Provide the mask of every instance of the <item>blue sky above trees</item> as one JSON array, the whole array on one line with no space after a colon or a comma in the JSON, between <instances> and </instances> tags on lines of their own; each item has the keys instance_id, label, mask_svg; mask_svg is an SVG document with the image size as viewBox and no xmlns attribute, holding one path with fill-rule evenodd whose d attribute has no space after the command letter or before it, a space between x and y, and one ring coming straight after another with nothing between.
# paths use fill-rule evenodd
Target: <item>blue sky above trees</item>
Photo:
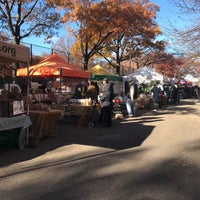
<instances>
[{"instance_id":1,"label":"blue sky above trees","mask_svg":"<svg viewBox=\"0 0 200 200\"><path fill-rule=\"evenodd\" d=\"M189 19L187 19L187 16L184 16L180 14L179 9L178 9L168 0L152 0L152 2L160 6L160 10L157 14L157 18L156 21L160 27L163 33L164 34L157 39L162 40L167 40L170 38L167 38L167 34L165 31L168 27L169 29L172 23L177 29L181 29L185 27L186 27L189 22ZM51 48L53 43L55 43L58 39L60 37L67 36L67 32L65 27L63 26L64 27L60 27L59 35L52 38L51 43L48 43L44 41L44 37L40 36L41 37L30 37L23 40L23 42L30 43L41 46Z\"/></svg>"}]
</instances>

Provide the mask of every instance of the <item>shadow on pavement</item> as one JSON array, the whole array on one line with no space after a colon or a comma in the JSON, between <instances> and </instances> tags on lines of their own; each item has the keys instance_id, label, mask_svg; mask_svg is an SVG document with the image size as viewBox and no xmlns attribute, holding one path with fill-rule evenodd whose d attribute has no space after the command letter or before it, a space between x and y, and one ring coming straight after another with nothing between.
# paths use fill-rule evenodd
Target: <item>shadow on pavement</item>
<instances>
[{"instance_id":1,"label":"shadow on pavement","mask_svg":"<svg viewBox=\"0 0 200 200\"><path fill-rule=\"evenodd\" d=\"M113 150L122 150L135 147L140 146L143 142L152 132L156 125L144 125L143 123L159 122L164 120L162 114L172 114L178 111L182 114L194 113L197 111L191 107L186 105L191 105L194 103L188 100L175 105L170 105L163 108L162 111L156 112L151 111L153 110L138 110L138 117L134 118L127 118L123 120L113 120L113 126L108 128L104 128L99 126L93 128L83 127L77 127L75 123L63 120L60 121L57 127L56 134L57 132L57 137L42 140L36 148L31 148L27 147L23 150L19 150L14 148L0 148L0 167L23 161L29 160L44 154L48 152L67 145L75 144L95 146L97 147L106 148ZM181 106L184 105L184 107Z\"/></svg>"},{"instance_id":2,"label":"shadow on pavement","mask_svg":"<svg viewBox=\"0 0 200 200\"><path fill-rule=\"evenodd\" d=\"M157 160L151 159L145 161L145 153L151 152L152 148L147 148L131 150L118 151L100 156L94 157L89 160L81 160L77 163L71 163L70 167L73 172L71 176L62 179L59 183L60 186L65 185L65 187L57 188L50 193L44 195L37 200L51 199L51 196L58 197L55 199L64 199L63 198L76 200L81 199L85 200L96 199L98 200L103 199L113 199L156 200L167 200L169 199L186 200L190 199L195 200L199 199L200 192L199 187L199 181L200 175L199 166L190 160L190 154L193 155L197 149L199 150L199 141L197 142L190 143L191 147L198 146L197 148L190 148L189 157L186 157L184 152L188 145L187 142L182 148L178 154L174 157L174 156ZM58 170L65 170L62 165ZM66 187L67 182L71 182Z\"/></svg>"},{"instance_id":3,"label":"shadow on pavement","mask_svg":"<svg viewBox=\"0 0 200 200\"><path fill-rule=\"evenodd\" d=\"M144 110L139 110L140 115L144 115L142 114L149 115L155 115L171 114L175 114L186 115L191 114L200 115L200 113L198 109L192 106L199 104L200 102L200 100L198 99L183 99L178 102L179 103L173 104L163 105L161 109L158 109L157 111L142 109Z\"/></svg>"},{"instance_id":4,"label":"shadow on pavement","mask_svg":"<svg viewBox=\"0 0 200 200\"><path fill-rule=\"evenodd\" d=\"M127 149L123 151L119 151L103 154L88 158L80 159L70 163L65 160L55 163L53 162L45 166L38 166L38 168L26 170L32 170L36 172L44 167L58 167L51 171L51 177L46 177L40 180L47 179L48 188L55 184L60 186L41 194L43 195L38 196L37 200L47 199L52 200L68 199L79 200L90 200L94 199L98 200L105 199L114 199L155 200L167 199L189 200L187 199L195 200L199 199L200 192L199 189L199 182L200 174L199 167L186 158L182 151L184 151L187 144L186 144L175 157L170 157L157 160L151 159L144 160L146 152L151 152L152 148L134 149ZM65 163L68 163L67 169L71 172L67 175ZM57 176L54 183L49 179L55 176ZM35 194L29 197L30 200L35 199ZM39 189L42 186L36 185L35 187ZM191 146L195 146L196 142L194 142ZM190 154L194 154L193 150L191 150ZM14 193L10 190L10 194ZM27 196L23 196L25 200Z\"/></svg>"},{"instance_id":5,"label":"shadow on pavement","mask_svg":"<svg viewBox=\"0 0 200 200\"><path fill-rule=\"evenodd\" d=\"M5 166L14 163L29 160L44 154L48 152L67 145L76 144L94 146L102 148L107 148L113 150L119 150L131 148L141 145L144 140L149 136L154 128L154 126L143 125L143 119L140 117L140 121L136 118L131 118L123 120L113 120L113 126L106 128L99 126L93 128L83 127L77 127L75 123L70 123L64 120L60 121L57 127L57 136L53 138L49 138L41 140L39 144L36 148L31 148L27 147L23 150L19 150L14 148L1 148L0 151L1 156L0 161L0 167ZM153 116L152 118L144 119L145 121L158 121L163 120L158 116Z\"/></svg>"}]
</instances>

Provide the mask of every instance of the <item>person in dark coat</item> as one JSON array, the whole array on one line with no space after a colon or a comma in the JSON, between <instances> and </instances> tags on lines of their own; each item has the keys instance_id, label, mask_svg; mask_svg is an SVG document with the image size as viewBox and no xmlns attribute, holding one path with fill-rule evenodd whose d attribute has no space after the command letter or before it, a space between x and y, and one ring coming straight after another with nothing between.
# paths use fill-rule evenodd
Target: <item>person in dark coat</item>
<instances>
[{"instance_id":1,"label":"person in dark coat","mask_svg":"<svg viewBox=\"0 0 200 200\"><path fill-rule=\"evenodd\" d=\"M79 99L81 99L85 98L87 90L87 87L84 81L81 82L76 85L75 92L75 97Z\"/></svg>"},{"instance_id":2,"label":"person in dark coat","mask_svg":"<svg viewBox=\"0 0 200 200\"><path fill-rule=\"evenodd\" d=\"M107 78L104 78L103 80L103 84L102 95L100 97L101 106L101 110L103 126L106 127L111 127L112 125L112 85L109 83Z\"/></svg>"},{"instance_id":3,"label":"person in dark coat","mask_svg":"<svg viewBox=\"0 0 200 200\"><path fill-rule=\"evenodd\" d=\"M155 83L152 89L153 99L153 104L154 110L157 110L159 107L159 103L161 100L160 95L162 91L158 85L159 84Z\"/></svg>"},{"instance_id":4,"label":"person in dark coat","mask_svg":"<svg viewBox=\"0 0 200 200\"><path fill-rule=\"evenodd\" d=\"M98 100L98 91L96 87L94 82L93 81L91 82L90 83L87 88L86 98L87 96L87 98L91 98L92 102L95 104Z\"/></svg>"}]
</instances>

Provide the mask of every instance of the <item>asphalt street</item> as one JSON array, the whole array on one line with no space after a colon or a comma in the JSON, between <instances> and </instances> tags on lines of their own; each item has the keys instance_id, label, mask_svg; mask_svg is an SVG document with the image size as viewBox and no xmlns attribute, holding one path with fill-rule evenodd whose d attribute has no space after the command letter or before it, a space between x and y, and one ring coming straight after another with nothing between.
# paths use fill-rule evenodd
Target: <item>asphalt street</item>
<instances>
[{"instance_id":1,"label":"asphalt street","mask_svg":"<svg viewBox=\"0 0 200 200\"><path fill-rule=\"evenodd\" d=\"M42 140L36 148L27 147L23 150L19 150L14 148L0 148L0 199L3 200L107 200L198 200L200 196L200 118L200 99L183 99L180 103L173 105L168 105L157 111L147 110L138 110L136 118L126 118L122 120L113 120L113 126L108 128L97 126L93 128L83 127L77 127L75 122L64 119L60 120L56 132L57 136L55 137Z\"/></svg>"}]
</instances>

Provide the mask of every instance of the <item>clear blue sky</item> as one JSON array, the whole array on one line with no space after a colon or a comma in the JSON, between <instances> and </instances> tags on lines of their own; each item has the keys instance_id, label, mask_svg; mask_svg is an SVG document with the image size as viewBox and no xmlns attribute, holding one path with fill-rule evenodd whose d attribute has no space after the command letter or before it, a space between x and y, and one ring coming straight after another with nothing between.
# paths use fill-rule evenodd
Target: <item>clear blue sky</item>
<instances>
[{"instance_id":1,"label":"clear blue sky","mask_svg":"<svg viewBox=\"0 0 200 200\"><path fill-rule=\"evenodd\" d=\"M188 17L180 13L179 8L178 8L174 6L176 5L172 4L172 0L152 0L152 2L156 4L160 7L160 11L157 14L157 20L156 20L158 24L161 28L162 29L169 26L170 25L169 21L175 26L179 29L185 27L189 22L189 21Z\"/></svg>"},{"instance_id":2,"label":"clear blue sky","mask_svg":"<svg viewBox=\"0 0 200 200\"><path fill-rule=\"evenodd\" d=\"M160 10L157 14L157 23L160 27L163 33L163 35L158 39L163 39L167 40L168 39L166 34L165 33L165 28L170 26L170 22L171 23L179 29L185 27L189 21L186 19L187 17L181 15L176 7L169 2L172 0L152 0L152 2L160 6ZM23 40L25 42L34 44L50 48L53 46L44 42L43 37L31 37ZM61 38L62 36L67 34L66 30L63 28L61 28L59 37L60 36ZM57 38L55 37L53 41L55 42Z\"/></svg>"},{"instance_id":3,"label":"clear blue sky","mask_svg":"<svg viewBox=\"0 0 200 200\"><path fill-rule=\"evenodd\" d=\"M157 23L160 27L163 34L157 39L161 40L163 39L172 45L167 48L167 51L180 54L180 50L174 47L173 47L176 40L176 38L169 38L169 31L172 26L179 30L184 29L191 23L189 15L184 15L180 12L179 8L177 8L173 2L173 0L152 0L152 2L156 4L160 7L160 11L157 13L157 17L156 21ZM165 30L168 29L167 31Z\"/></svg>"}]
</instances>

